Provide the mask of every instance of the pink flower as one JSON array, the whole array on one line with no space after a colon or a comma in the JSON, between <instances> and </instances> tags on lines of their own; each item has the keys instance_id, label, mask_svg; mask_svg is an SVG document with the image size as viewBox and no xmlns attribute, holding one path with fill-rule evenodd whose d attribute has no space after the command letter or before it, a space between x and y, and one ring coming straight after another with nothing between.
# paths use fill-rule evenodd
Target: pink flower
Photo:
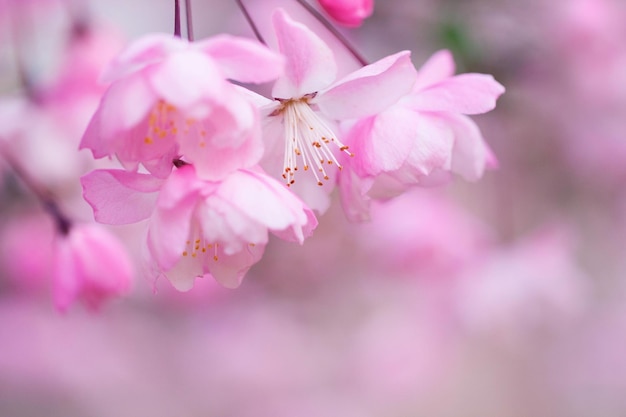
<instances>
[{"instance_id":1,"label":"pink flower","mask_svg":"<svg viewBox=\"0 0 626 417\"><path fill-rule=\"evenodd\" d=\"M373 198L388 198L404 191L408 186L417 184L428 185L446 181L452 171L469 180L476 180L481 177L486 166L496 165L495 158L476 125L467 115L484 113L493 109L497 98L504 92L504 88L489 75L481 74L465 74L454 76L454 64L451 54L444 50L433 55L419 71L412 92L384 111L376 115L362 119L353 125L346 137L346 142L356 156L348 160L349 168L343 172L340 178L344 207L349 217L356 220L362 220L368 217L368 199Z\"/></svg>"},{"instance_id":2,"label":"pink flower","mask_svg":"<svg viewBox=\"0 0 626 417\"><path fill-rule=\"evenodd\" d=\"M589 296L588 279L575 262L571 233L559 226L551 226L535 232L510 247L496 250L472 268L468 268L463 275L458 289L456 305L460 319L471 331L488 333L496 339L517 348L525 340L562 326L567 322L574 323L585 311L588 306Z\"/></svg>"},{"instance_id":3,"label":"pink flower","mask_svg":"<svg viewBox=\"0 0 626 417\"><path fill-rule=\"evenodd\" d=\"M374 6L374 0L319 0L320 6L335 20L342 25L350 27L356 27L361 25L362 21L372 14Z\"/></svg>"},{"instance_id":4,"label":"pink flower","mask_svg":"<svg viewBox=\"0 0 626 417\"><path fill-rule=\"evenodd\" d=\"M165 35L151 35L134 42L112 62L103 75L103 80L112 82L89 126L82 141L81 148L90 148L96 158L115 154L128 169L135 170L140 163L154 175L164 178L171 172L172 161L182 154L187 162L195 163L198 174L209 179L219 178L236 169L257 164L263 151L256 109L227 79L255 83L273 80L282 72L282 58L256 42L224 35L193 43Z\"/></svg>"},{"instance_id":5,"label":"pink flower","mask_svg":"<svg viewBox=\"0 0 626 417\"><path fill-rule=\"evenodd\" d=\"M267 176L258 169L237 170L220 181L210 181L199 178L193 166L187 165L175 170L166 181L143 174L112 170L97 170L82 178L86 199L93 206L97 221L115 224L135 222L149 217L148 248L155 263L157 275L164 274L178 290L190 290L196 277L211 276L228 288L238 287L249 268L261 258L270 232L283 239L302 243L318 224L311 210L277 181Z\"/></svg>"},{"instance_id":6,"label":"pink flower","mask_svg":"<svg viewBox=\"0 0 626 417\"><path fill-rule=\"evenodd\" d=\"M102 226L94 224L78 224L72 226L67 235L60 236L56 242L53 271L54 298L56 307L63 312L77 299L81 299L90 309L97 309L104 300L108 298L125 294L129 289L133 273L132 264L121 243Z\"/></svg>"},{"instance_id":7,"label":"pink flower","mask_svg":"<svg viewBox=\"0 0 626 417\"><path fill-rule=\"evenodd\" d=\"M409 51L401 52L364 67L335 82L337 67L333 51L316 35L304 25L292 20L281 8L272 15L280 52L286 57L285 75L277 80L272 91L273 100L257 97L257 102L266 116L264 134L266 142L266 152L262 163L267 172L281 175L288 186L296 183L296 171L310 171L311 175L306 176L313 184L322 185L331 178L336 168L341 166L335 152L350 153L337 134L337 121L367 117L378 113L397 101L401 97L409 92L415 80L415 71L411 63ZM321 193L306 184L296 190L310 206L323 212L327 205L327 193L332 190L332 186ZM277 172L276 166L282 166L281 172Z\"/></svg>"}]
</instances>

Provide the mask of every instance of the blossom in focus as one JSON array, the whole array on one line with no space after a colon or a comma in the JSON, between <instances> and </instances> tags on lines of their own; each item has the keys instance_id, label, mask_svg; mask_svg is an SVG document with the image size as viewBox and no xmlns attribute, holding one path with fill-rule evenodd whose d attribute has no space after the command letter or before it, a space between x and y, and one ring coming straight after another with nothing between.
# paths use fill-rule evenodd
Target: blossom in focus
<instances>
[{"instance_id":1,"label":"blossom in focus","mask_svg":"<svg viewBox=\"0 0 626 417\"><path fill-rule=\"evenodd\" d=\"M476 125L467 115L484 113L493 109L497 98L504 92L504 87L494 80L491 75L470 73L453 76L455 68L452 56L449 51L443 50L433 55L420 69L411 92L389 108L378 114L360 120L352 126L346 136L346 142L356 156L345 161L350 166L341 174L342 201L348 217L354 220L368 219L368 201L372 198L389 198L402 192L409 186L418 184L427 185L441 183L447 180L452 172L470 181L480 179L486 167L496 165L495 158Z\"/></svg>"},{"instance_id":2,"label":"blossom in focus","mask_svg":"<svg viewBox=\"0 0 626 417\"><path fill-rule=\"evenodd\" d=\"M292 188L311 207L321 212L325 211L328 205L328 194L334 185L331 178L337 168L341 168L336 152L351 153L337 134L337 121L367 117L378 113L409 92L415 80L415 72L410 60L410 53L406 51L387 57L360 69L336 81L337 67L333 52L320 38L304 25L294 21L281 9L277 9L273 17L280 52L285 56L286 62L285 74L276 81L272 93L274 100L254 96L265 118L264 135L266 151L261 165L271 174L279 174L289 186L304 179L304 184ZM320 192L314 186L331 182L330 186ZM299 175L296 180L296 171L310 171L310 175ZM283 169L277 173L277 166Z\"/></svg>"},{"instance_id":3,"label":"blossom in focus","mask_svg":"<svg viewBox=\"0 0 626 417\"><path fill-rule=\"evenodd\" d=\"M77 299L83 301L90 309L97 309L106 298L123 295L129 290L133 274L132 264L122 244L101 225L91 224L77 224L70 227L68 233L59 236L55 244L55 250L52 270L54 299L55 305L59 310L64 311Z\"/></svg>"},{"instance_id":4,"label":"blossom in focus","mask_svg":"<svg viewBox=\"0 0 626 417\"><path fill-rule=\"evenodd\" d=\"M344 26L353 27L360 26L363 20L367 18L372 14L374 6L374 0L319 0L320 6L336 21Z\"/></svg>"},{"instance_id":5,"label":"blossom in focus","mask_svg":"<svg viewBox=\"0 0 626 417\"><path fill-rule=\"evenodd\" d=\"M155 34L143 38L133 43L114 60L104 72L102 79L111 83L89 125L80 146L91 149L95 158L115 155L127 169L134 170L141 164L154 175L163 178L170 174L172 161L182 154L186 161L192 163L199 162L196 167L198 174L208 179L217 179L238 168L251 166L257 163L263 151L256 109L228 79L249 83L259 83L276 79L282 72L282 58L257 42L225 35L192 43L167 35Z\"/></svg>"},{"instance_id":6,"label":"blossom in focus","mask_svg":"<svg viewBox=\"0 0 626 417\"><path fill-rule=\"evenodd\" d=\"M211 276L228 288L237 288L248 269L261 258L270 232L285 240L302 243L318 223L312 211L280 183L266 175L259 169L244 169L233 172L220 181L209 181L198 177L194 166L184 165L164 180L145 174L127 172L120 170L96 170L82 178L86 199L94 209L96 220L103 223L114 224L132 223L149 218L148 248L156 266L156 275L164 274L178 290L190 290L196 277Z\"/></svg>"}]
</instances>

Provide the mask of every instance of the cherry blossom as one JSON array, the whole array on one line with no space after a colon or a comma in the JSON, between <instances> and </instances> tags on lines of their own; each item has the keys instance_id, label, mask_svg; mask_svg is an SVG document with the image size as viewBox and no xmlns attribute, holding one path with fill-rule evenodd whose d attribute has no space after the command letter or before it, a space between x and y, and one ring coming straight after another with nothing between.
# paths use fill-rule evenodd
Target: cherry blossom
<instances>
[{"instance_id":1,"label":"cherry blossom","mask_svg":"<svg viewBox=\"0 0 626 417\"><path fill-rule=\"evenodd\" d=\"M302 243L317 225L317 221L311 210L280 183L264 174L259 168L237 170L220 181L209 181L198 177L194 166L183 165L164 180L149 175L118 170L96 170L82 178L86 199L93 206L97 221L112 224L126 224L149 218L147 244L157 275L166 275L175 287L181 290L190 290L196 277L211 276L227 287L237 287L248 269L261 258L270 232L285 240Z\"/></svg>"},{"instance_id":2,"label":"cherry blossom","mask_svg":"<svg viewBox=\"0 0 626 417\"><path fill-rule=\"evenodd\" d=\"M188 162L202 162L196 165L198 174L209 179L218 178L239 167L249 167L257 163L263 151L256 109L227 79L251 83L267 82L274 79L282 72L282 58L256 42L226 35L222 35L192 43L167 35L155 34L146 36L129 45L105 70L102 79L112 83L103 98L82 140L81 147L91 149L95 158L114 155L130 170L136 170L140 163L153 174L163 178L171 171L172 161L182 154Z\"/></svg>"},{"instance_id":3,"label":"cherry blossom","mask_svg":"<svg viewBox=\"0 0 626 417\"><path fill-rule=\"evenodd\" d=\"M66 235L59 236L55 244L55 251L52 270L54 298L55 304L59 310L64 311L77 299L83 301L90 309L97 309L104 300L110 297L123 295L129 290L133 274L132 264L122 244L109 232L102 225L92 224L76 224L71 227Z\"/></svg>"},{"instance_id":4,"label":"cherry blossom","mask_svg":"<svg viewBox=\"0 0 626 417\"><path fill-rule=\"evenodd\" d=\"M497 98L504 92L504 88L489 75L471 73L454 76L454 61L449 51L444 50L436 53L425 63L419 71L411 92L384 111L354 123L346 137L346 142L355 154L355 158L345 159L349 167L340 178L344 207L349 218L359 221L368 218L368 201L372 198L387 198L402 192L410 185L430 185L445 182L453 172L472 182L481 177L486 167L496 165L496 159L477 126L467 115L484 113L493 109Z\"/></svg>"},{"instance_id":5,"label":"cherry blossom","mask_svg":"<svg viewBox=\"0 0 626 417\"><path fill-rule=\"evenodd\" d=\"M272 15L280 52L285 56L286 62L285 74L276 81L272 91L273 101L256 95L255 99L265 117L264 136L266 150L262 164L269 173L281 175L287 185L291 186L302 177L314 184L321 185L330 183L322 193L307 185L294 187L296 192L313 208L323 213L328 206L327 195L333 187L331 178L337 168L341 168L337 152L352 154L338 135L337 121L367 117L378 113L397 101L401 97L409 92L415 80L415 72L410 60L410 53L405 51L389 56L349 74L340 80L336 80L337 68L333 52L321 39L304 25L293 20L281 8ZM297 171L309 171L310 175L297 175ZM281 172L276 168L282 166Z\"/></svg>"}]
</instances>

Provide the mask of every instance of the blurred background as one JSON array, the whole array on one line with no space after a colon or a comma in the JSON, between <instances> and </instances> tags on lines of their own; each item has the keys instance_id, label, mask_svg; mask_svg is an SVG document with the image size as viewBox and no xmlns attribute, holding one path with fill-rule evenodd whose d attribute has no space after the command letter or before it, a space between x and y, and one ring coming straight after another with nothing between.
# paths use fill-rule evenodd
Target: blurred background
<instances>
[{"instance_id":1,"label":"blurred background","mask_svg":"<svg viewBox=\"0 0 626 417\"><path fill-rule=\"evenodd\" d=\"M52 224L20 181L0 163L0 416L136 416L303 417L514 416L615 417L626 415L626 163L626 4L621 0L378 0L372 17L359 28L344 33L368 59L374 60L403 49L410 49L417 68L442 47L453 51L459 72L492 73L507 89L493 112L475 118L501 165L475 184L458 180L443 188L420 189L373 208L373 222L361 225L347 223L338 203L320 219L320 227L302 247L274 239L238 290L228 290L202 279L191 292L178 294L165 280L155 284L138 275L130 296L110 302L95 314L77 305L64 315L54 310L50 293ZM101 69L127 42L151 31L172 32L172 2L163 0L0 0L0 135L31 175L61 198L65 209L77 218L92 219L91 210L81 199L78 177L96 166L88 152L75 150L103 89L96 81ZM193 20L196 39L223 32L252 35L234 2L223 0L193 0ZM135 254L140 250L142 225L113 229ZM26 95L24 85L37 85L47 99Z\"/></svg>"}]
</instances>

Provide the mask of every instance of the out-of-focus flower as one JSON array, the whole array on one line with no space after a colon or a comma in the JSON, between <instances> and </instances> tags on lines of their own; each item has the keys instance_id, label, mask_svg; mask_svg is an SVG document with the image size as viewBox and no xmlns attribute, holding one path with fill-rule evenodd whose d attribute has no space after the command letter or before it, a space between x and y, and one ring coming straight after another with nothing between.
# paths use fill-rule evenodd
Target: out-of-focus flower
<instances>
[{"instance_id":1,"label":"out-of-focus flower","mask_svg":"<svg viewBox=\"0 0 626 417\"><path fill-rule=\"evenodd\" d=\"M275 180L264 174L260 169L235 171L221 181L208 181L198 177L193 166L187 165L175 170L166 181L144 174L112 170L93 171L82 179L86 199L93 206L97 221L113 224L131 223L149 218L148 246L159 273L166 275L175 287L181 290L190 290L196 277L209 275L227 287L237 287L250 267L260 259L268 240L268 230L285 240L302 243L317 225L316 217L301 201Z\"/></svg>"},{"instance_id":2,"label":"out-of-focus flower","mask_svg":"<svg viewBox=\"0 0 626 417\"><path fill-rule=\"evenodd\" d=\"M59 236L55 244L52 275L55 306L63 312L77 299L83 301L90 309L97 309L106 298L123 295L129 290L133 274L132 264L120 242L102 226L94 224L74 224L67 233Z\"/></svg>"},{"instance_id":3,"label":"out-of-focus flower","mask_svg":"<svg viewBox=\"0 0 626 417\"><path fill-rule=\"evenodd\" d=\"M8 280L13 287L29 293L49 292L50 271L53 258L52 242L54 237L54 227L48 216L38 212L28 212L17 216L12 214L10 223L1 225L0 234L0 268L3 280Z\"/></svg>"},{"instance_id":4,"label":"out-of-focus flower","mask_svg":"<svg viewBox=\"0 0 626 417\"><path fill-rule=\"evenodd\" d=\"M281 175L289 186L296 182L296 171L311 171L312 175L301 175L302 179L318 185L330 180L336 168L341 167L333 150L349 153L347 148L338 137L335 121L371 116L383 110L409 92L415 80L415 72L410 60L410 54L407 50L385 58L352 73L336 82L337 68L333 52L320 38L304 25L294 21L282 9L278 9L273 16L279 49L287 61L285 75L277 80L272 91L273 100L257 97L262 111L266 116L264 134L267 148L262 164L270 174L277 172L276 166L282 166ZM304 187L292 187L313 208L323 212L328 206L327 193L333 190L331 186L320 192L305 183Z\"/></svg>"},{"instance_id":5,"label":"out-of-focus flower","mask_svg":"<svg viewBox=\"0 0 626 417\"><path fill-rule=\"evenodd\" d=\"M481 263L467 270L459 288L459 299L457 303L461 320L473 331L486 333L495 339L513 346L532 337L543 329L552 329L580 315L586 307L587 294L584 276L572 258L570 236L560 229L548 229L527 238L510 249L495 251Z\"/></svg>"},{"instance_id":6,"label":"out-of-focus flower","mask_svg":"<svg viewBox=\"0 0 626 417\"><path fill-rule=\"evenodd\" d=\"M472 265L476 258L480 259L490 247L492 242L492 231L488 226L466 212L451 199L434 190L413 189L393 200L381 202L375 202L372 206L372 221L358 226L356 232L369 256L371 266L386 274L393 272L393 276L404 276L414 280L419 277L429 281L448 283L459 272Z\"/></svg>"},{"instance_id":7,"label":"out-of-focus flower","mask_svg":"<svg viewBox=\"0 0 626 417\"><path fill-rule=\"evenodd\" d=\"M361 25L364 20L372 14L374 7L374 0L319 0L319 3L324 10L335 20L342 25L350 27L356 27Z\"/></svg>"},{"instance_id":8,"label":"out-of-focus flower","mask_svg":"<svg viewBox=\"0 0 626 417\"><path fill-rule=\"evenodd\" d=\"M370 198L387 198L402 192L409 186L419 184L434 184L446 181L452 171L469 180L476 180L482 176L485 167L497 164L495 158L476 125L467 115L484 113L493 109L497 98L504 92L504 88L489 75L472 73L454 76L455 66L450 52L443 50L433 55L419 71L412 92L381 113L358 121L346 136L346 141L356 156L345 162L349 166L340 177L343 203L349 218L359 221L368 218L368 202Z\"/></svg>"},{"instance_id":9,"label":"out-of-focus flower","mask_svg":"<svg viewBox=\"0 0 626 417\"><path fill-rule=\"evenodd\" d=\"M135 170L140 163L154 175L164 178L170 173L173 160L181 153L189 163L196 163L197 174L208 179L217 179L238 168L249 167L257 163L263 151L256 109L228 79L252 83L264 82L276 79L282 72L282 58L257 42L224 35L192 43L171 36L155 34L145 37L133 43L112 62L103 75L103 80L113 82L104 96L82 140L81 147L91 149L96 159L115 154L127 169Z\"/></svg>"}]
</instances>

